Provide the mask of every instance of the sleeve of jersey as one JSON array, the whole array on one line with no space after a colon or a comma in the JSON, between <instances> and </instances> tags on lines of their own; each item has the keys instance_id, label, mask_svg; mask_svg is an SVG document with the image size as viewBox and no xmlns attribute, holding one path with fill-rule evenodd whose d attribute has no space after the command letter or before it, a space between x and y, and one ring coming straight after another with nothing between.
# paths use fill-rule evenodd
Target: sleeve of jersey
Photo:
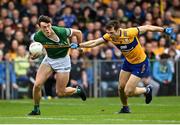
<instances>
[{"instance_id":1,"label":"sleeve of jersey","mask_svg":"<svg viewBox=\"0 0 180 125\"><path fill-rule=\"evenodd\" d=\"M137 28L130 28L123 30L122 34L123 33L122 35L125 37L136 37L139 33L139 29Z\"/></svg>"},{"instance_id":2,"label":"sleeve of jersey","mask_svg":"<svg viewBox=\"0 0 180 125\"><path fill-rule=\"evenodd\" d=\"M111 41L110 35L106 33L107 34L104 34L102 38L105 40L103 41L109 42L107 41Z\"/></svg>"},{"instance_id":3,"label":"sleeve of jersey","mask_svg":"<svg viewBox=\"0 0 180 125\"><path fill-rule=\"evenodd\" d=\"M39 42L38 37L36 32L32 37L33 37L32 40L33 38L33 42L38 42L38 40Z\"/></svg>"},{"instance_id":4,"label":"sleeve of jersey","mask_svg":"<svg viewBox=\"0 0 180 125\"><path fill-rule=\"evenodd\" d=\"M69 38L72 34L72 30L69 28L65 28L66 34Z\"/></svg>"}]
</instances>

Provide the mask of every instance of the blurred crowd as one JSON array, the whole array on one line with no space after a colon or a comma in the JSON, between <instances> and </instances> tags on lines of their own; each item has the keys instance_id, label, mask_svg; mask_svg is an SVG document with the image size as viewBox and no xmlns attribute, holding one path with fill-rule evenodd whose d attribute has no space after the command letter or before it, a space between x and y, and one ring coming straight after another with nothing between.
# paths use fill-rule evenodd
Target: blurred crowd
<instances>
[{"instance_id":1,"label":"blurred crowd","mask_svg":"<svg viewBox=\"0 0 180 125\"><path fill-rule=\"evenodd\" d=\"M101 37L105 32L105 26L107 22L113 19L120 20L122 28L126 28L149 24L164 27L173 27L175 33L172 39L166 36L162 33L156 32L157 33L148 32L140 36L139 39L142 46L152 62L152 70L151 77L159 86L162 93L164 86L174 82L175 85L175 63L180 57L180 0L0 0L0 10L1 12L0 19L0 74L5 74L0 77L1 91L6 89L5 83L7 83L7 67L6 63L1 63L4 61L8 62L9 75L8 79L11 84L13 89L18 90L20 83L29 82L33 83L35 74L37 67L32 60L29 59L28 52L28 48L32 40L33 35L38 29L36 24L37 20L40 15L47 15L52 18L53 25L54 25L77 29L81 30L83 34L83 41L95 39ZM118 73L121 67L115 60L123 60L124 58L119 50L110 44L106 46L104 45L90 49L85 49L83 54L76 50L72 50L70 54L72 58L72 70L69 85L74 86L77 84L82 84L82 86L88 90L93 87L94 79L94 69L92 68L94 63L83 63L88 61L103 60L111 63L102 63L100 79L101 82L99 86L102 90L102 96L106 96L106 91L110 88L108 85L113 88L117 88ZM49 82L55 81L55 75L50 78ZM77 42L77 38L73 37L70 41ZM165 62L158 62L162 59L169 60ZM48 85L47 89L52 88L53 84L49 87ZM52 93L53 93L53 89L51 89Z\"/></svg>"}]
</instances>

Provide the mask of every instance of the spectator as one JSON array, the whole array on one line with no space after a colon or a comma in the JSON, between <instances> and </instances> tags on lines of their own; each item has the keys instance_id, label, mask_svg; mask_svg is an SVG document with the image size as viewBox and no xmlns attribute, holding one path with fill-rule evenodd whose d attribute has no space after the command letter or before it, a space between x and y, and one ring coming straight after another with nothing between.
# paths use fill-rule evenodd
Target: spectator
<instances>
[{"instance_id":1,"label":"spectator","mask_svg":"<svg viewBox=\"0 0 180 125\"><path fill-rule=\"evenodd\" d=\"M31 36L29 35L33 33L32 32L30 26L30 21L29 17L25 16L26 17L22 17L22 21L21 21L23 29L24 37L26 39L27 39Z\"/></svg>"},{"instance_id":2,"label":"spectator","mask_svg":"<svg viewBox=\"0 0 180 125\"><path fill-rule=\"evenodd\" d=\"M12 89L11 90L11 98L16 99L18 98L18 92L19 86L17 84L16 80L16 76L14 68L14 64L9 56L9 55L7 52L5 56L6 66L7 66L8 64L8 68L6 67L6 70L10 70L8 71L9 75L9 79L10 85ZM6 78L5 80L7 80Z\"/></svg>"},{"instance_id":3,"label":"spectator","mask_svg":"<svg viewBox=\"0 0 180 125\"><path fill-rule=\"evenodd\" d=\"M132 1L133 2L128 2L126 8L125 6L125 10L124 13L126 17L127 15L128 19L128 20L132 20L133 18L133 12L134 14L133 10L134 12L134 8L136 4L136 3Z\"/></svg>"},{"instance_id":4,"label":"spectator","mask_svg":"<svg viewBox=\"0 0 180 125\"><path fill-rule=\"evenodd\" d=\"M7 27L5 27L4 32L4 37L2 37L2 40L5 44L4 52L6 53L6 51L7 53L10 48L12 39L13 39L13 32L14 32L12 28L9 26Z\"/></svg>"},{"instance_id":5,"label":"spectator","mask_svg":"<svg viewBox=\"0 0 180 125\"><path fill-rule=\"evenodd\" d=\"M170 11L166 11L168 12L165 12L165 16L164 19L165 17L164 22L165 25L170 25L168 24L172 23L172 15Z\"/></svg>"},{"instance_id":6,"label":"spectator","mask_svg":"<svg viewBox=\"0 0 180 125\"><path fill-rule=\"evenodd\" d=\"M88 87L87 79L87 75L86 73L82 62L83 62L82 60L78 60L80 55L79 56L79 51L75 49L74 49L72 50L71 51L71 57L72 61L71 62L72 68L70 74L70 85L74 87L78 85L82 85L80 86L83 87L86 91Z\"/></svg>"},{"instance_id":7,"label":"spectator","mask_svg":"<svg viewBox=\"0 0 180 125\"><path fill-rule=\"evenodd\" d=\"M61 17L61 19L63 19L66 25L66 27L70 27L69 28L73 25L72 24L76 22L77 20L76 16L73 14L72 13L72 8L69 6L68 6L64 8L63 13Z\"/></svg>"},{"instance_id":8,"label":"spectator","mask_svg":"<svg viewBox=\"0 0 180 125\"><path fill-rule=\"evenodd\" d=\"M5 46L4 42L0 40L0 50L2 50L3 51Z\"/></svg>"},{"instance_id":9,"label":"spectator","mask_svg":"<svg viewBox=\"0 0 180 125\"><path fill-rule=\"evenodd\" d=\"M136 24L142 25L144 21L145 17L145 15L141 9L141 7L140 6L136 6L134 10L133 17L132 15L133 22L138 23Z\"/></svg>"},{"instance_id":10,"label":"spectator","mask_svg":"<svg viewBox=\"0 0 180 125\"><path fill-rule=\"evenodd\" d=\"M160 85L159 84L159 83L154 80L152 73L153 69L153 65L156 59L156 57L153 51L152 44L150 43L146 43L145 46L145 52L150 60L150 65L151 63L150 68L151 66L150 71L150 76L146 78L142 79L142 83L143 82L142 84L141 82L142 86L148 86L146 85L151 84L153 86L152 95L155 96L158 94Z\"/></svg>"},{"instance_id":11,"label":"spectator","mask_svg":"<svg viewBox=\"0 0 180 125\"><path fill-rule=\"evenodd\" d=\"M1 40L3 36L4 37L3 31L4 27L3 21L1 19L0 22L0 36Z\"/></svg>"},{"instance_id":12,"label":"spectator","mask_svg":"<svg viewBox=\"0 0 180 125\"><path fill-rule=\"evenodd\" d=\"M154 52L156 56L159 56L164 53L165 49L166 39L163 37L162 37L159 42L159 44L158 48L154 50Z\"/></svg>"},{"instance_id":13,"label":"spectator","mask_svg":"<svg viewBox=\"0 0 180 125\"><path fill-rule=\"evenodd\" d=\"M23 31L16 31L15 34L15 38L18 42L19 45L27 45L27 48L29 46L30 42L29 43L29 38L26 37L25 39L25 35Z\"/></svg>"},{"instance_id":14,"label":"spectator","mask_svg":"<svg viewBox=\"0 0 180 125\"><path fill-rule=\"evenodd\" d=\"M105 53L105 62L102 62L101 65L101 84L100 82L101 92L102 92L101 95L102 97L106 97L108 94L108 90L112 89L110 90L114 93L112 94L117 96L118 80L119 73L120 69L118 67L116 62L112 61L112 57L113 53L111 49L107 49Z\"/></svg>"},{"instance_id":15,"label":"spectator","mask_svg":"<svg viewBox=\"0 0 180 125\"><path fill-rule=\"evenodd\" d=\"M51 16L52 20L52 24L55 24L53 25L57 24L57 23L59 19L57 15L58 9L58 7L57 9L55 4L51 4L49 5L48 6L48 14L50 18Z\"/></svg>"},{"instance_id":16,"label":"spectator","mask_svg":"<svg viewBox=\"0 0 180 125\"><path fill-rule=\"evenodd\" d=\"M92 47L90 55L88 55L88 58L91 60L96 60L101 59L100 52L100 47L98 46L93 48Z\"/></svg>"},{"instance_id":17,"label":"spectator","mask_svg":"<svg viewBox=\"0 0 180 125\"><path fill-rule=\"evenodd\" d=\"M28 59L28 55L26 51L25 46L21 45L18 47L18 51L17 56L14 60L15 62L15 71L17 79L17 83L19 86L19 84L23 85L28 86L29 79L26 74L27 74L28 69L30 65Z\"/></svg>"},{"instance_id":18,"label":"spectator","mask_svg":"<svg viewBox=\"0 0 180 125\"><path fill-rule=\"evenodd\" d=\"M3 95L4 97L5 83L5 65L3 61L3 52L4 51L0 50L0 75L1 73L0 78L0 94L2 98L4 98Z\"/></svg>"},{"instance_id":19,"label":"spectator","mask_svg":"<svg viewBox=\"0 0 180 125\"><path fill-rule=\"evenodd\" d=\"M171 66L167 60L169 57L169 55L167 54L162 54L160 57L161 60L160 61L156 61L153 66L153 76L158 83L160 84L160 89L158 95L162 95L165 96L169 95L170 84L173 84L171 83L172 81L172 77L173 73L171 69Z\"/></svg>"},{"instance_id":20,"label":"spectator","mask_svg":"<svg viewBox=\"0 0 180 125\"><path fill-rule=\"evenodd\" d=\"M169 10L170 10L173 15L173 17L180 18L180 10L179 12L180 1L178 0L173 0L172 2L173 6L171 6Z\"/></svg>"},{"instance_id":21,"label":"spectator","mask_svg":"<svg viewBox=\"0 0 180 125\"><path fill-rule=\"evenodd\" d=\"M139 39L140 42L142 47L143 47L144 51L145 49L146 38L144 36L140 36Z\"/></svg>"},{"instance_id":22,"label":"spectator","mask_svg":"<svg viewBox=\"0 0 180 125\"><path fill-rule=\"evenodd\" d=\"M160 7L158 3L154 3L153 8L152 6L152 11L153 19L158 19L156 18L160 17L160 8L159 10Z\"/></svg>"},{"instance_id":23,"label":"spectator","mask_svg":"<svg viewBox=\"0 0 180 125\"><path fill-rule=\"evenodd\" d=\"M1 18L4 19L7 17L8 17L8 9L4 8L2 8L1 11Z\"/></svg>"},{"instance_id":24,"label":"spectator","mask_svg":"<svg viewBox=\"0 0 180 125\"><path fill-rule=\"evenodd\" d=\"M178 33L176 38L177 42L175 43L176 45L176 49L180 51L180 33Z\"/></svg>"},{"instance_id":25,"label":"spectator","mask_svg":"<svg viewBox=\"0 0 180 125\"><path fill-rule=\"evenodd\" d=\"M96 20L99 21L104 25L107 23L108 19L105 15L105 13L104 9L99 7L97 10L97 15Z\"/></svg>"},{"instance_id":26,"label":"spectator","mask_svg":"<svg viewBox=\"0 0 180 125\"><path fill-rule=\"evenodd\" d=\"M8 53L9 55L10 60L13 61L15 61L13 60L17 57L17 53L18 47L19 46L18 41L14 39L13 41L12 39L12 43Z\"/></svg>"},{"instance_id":27,"label":"spectator","mask_svg":"<svg viewBox=\"0 0 180 125\"><path fill-rule=\"evenodd\" d=\"M13 23L17 25L19 22L20 24L20 14L18 10L16 9L15 8L12 12L12 17Z\"/></svg>"}]
</instances>

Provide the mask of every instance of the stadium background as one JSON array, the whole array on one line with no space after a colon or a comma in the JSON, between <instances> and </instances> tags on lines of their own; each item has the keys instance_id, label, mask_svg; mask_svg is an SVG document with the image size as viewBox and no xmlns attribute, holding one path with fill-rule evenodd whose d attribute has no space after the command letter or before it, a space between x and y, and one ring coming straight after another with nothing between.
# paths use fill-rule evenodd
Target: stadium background
<instances>
[{"instance_id":1,"label":"stadium background","mask_svg":"<svg viewBox=\"0 0 180 125\"><path fill-rule=\"evenodd\" d=\"M95 39L101 37L105 32L105 26L107 22L113 19L118 19L121 23L121 27L124 28L133 27L147 24L165 27L173 27L175 34L172 39L161 33L157 33L147 32L139 37L142 45L151 60L151 79L155 86L154 96L166 96L179 95L180 89L179 85L180 79L180 64L179 60L180 54L180 1L178 0L127 0L10 0L1 0L0 9L1 13L0 18L0 84L0 95L1 99L8 99L27 98L32 98L31 93L35 75L38 65L42 58L37 60L33 61L28 58L28 48L32 40L33 35L38 29L36 23L38 18L41 14L50 16L54 25L77 29L81 30L83 34L83 41ZM71 50L70 54L72 58L72 70L69 85L74 86L78 84L82 85L86 90L89 97L95 97L118 96L117 91L118 72L121 68L121 63L124 58L118 50L111 45L106 46L102 45L91 49L84 49L84 54L76 50ZM56 98L54 85L55 85L56 74L53 74L48 80L42 90L44 95L47 96ZM76 38L72 37L71 41L77 42ZM140 86L144 85L141 81Z\"/></svg>"}]
</instances>

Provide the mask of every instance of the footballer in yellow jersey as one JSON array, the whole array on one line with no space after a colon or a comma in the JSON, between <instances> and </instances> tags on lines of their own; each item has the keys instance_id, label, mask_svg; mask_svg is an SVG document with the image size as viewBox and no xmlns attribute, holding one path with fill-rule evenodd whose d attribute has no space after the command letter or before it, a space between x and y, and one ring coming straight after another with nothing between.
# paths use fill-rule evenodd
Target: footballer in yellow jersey
<instances>
[{"instance_id":1,"label":"footballer in yellow jersey","mask_svg":"<svg viewBox=\"0 0 180 125\"><path fill-rule=\"evenodd\" d=\"M138 28L129 28L127 29L119 29L120 35L116 37L117 36L112 36L107 33L103 36L104 40L112 42L112 43L117 46L116 47L120 49L122 53L125 57L129 63L133 64L137 64L143 62L146 58L146 54L144 52L143 48L142 48L138 39L137 36L139 32Z\"/></svg>"},{"instance_id":2,"label":"footballer in yellow jersey","mask_svg":"<svg viewBox=\"0 0 180 125\"><path fill-rule=\"evenodd\" d=\"M132 28L124 29L120 28L120 24L119 21L114 20L109 22L106 26L106 34L103 35L103 37L97 39L84 42L79 44L71 43L71 48L76 48L80 47L85 48L89 48L94 47L101 44L106 44L109 42L113 43L116 47L120 49L125 58L125 60L123 64L122 69L120 72L119 79L119 84L118 88L120 96L121 101L123 106L119 112L120 113L130 113L130 110L127 101L128 97L136 95L145 94L146 99L145 100L146 104L150 103L152 99L152 87L153 86L149 85L145 87L137 87L137 86L141 79L149 74L149 60L146 55L142 48L138 39L138 35L145 32L149 31L154 32L163 32L168 35L172 36L173 32L173 28L166 28L149 25L141 26Z\"/></svg>"}]
</instances>

